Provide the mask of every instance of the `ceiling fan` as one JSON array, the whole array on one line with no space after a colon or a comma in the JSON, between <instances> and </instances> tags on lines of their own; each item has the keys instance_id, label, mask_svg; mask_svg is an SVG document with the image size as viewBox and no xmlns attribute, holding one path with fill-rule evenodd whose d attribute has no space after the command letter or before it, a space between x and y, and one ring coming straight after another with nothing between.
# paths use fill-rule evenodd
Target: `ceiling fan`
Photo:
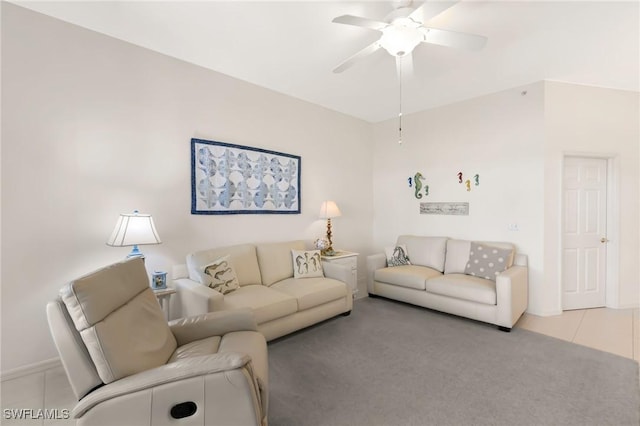
<instances>
[{"instance_id":1,"label":"ceiling fan","mask_svg":"<svg viewBox=\"0 0 640 426\"><path fill-rule=\"evenodd\" d=\"M399 70L401 63L406 72L412 72L412 51L419 43L429 43L443 46L473 50L478 50L485 46L487 38L483 36L433 28L423 25L433 18L456 4L460 0L454 0L446 2L434 2L426 1L417 7L411 7L412 1L402 1L398 7L380 21L351 15L344 15L334 18L331 22L357 26L382 32L381 38L369 45L344 61L333 70L334 73L339 73L349 68L359 60L383 48L390 54L395 57Z\"/></svg>"}]
</instances>

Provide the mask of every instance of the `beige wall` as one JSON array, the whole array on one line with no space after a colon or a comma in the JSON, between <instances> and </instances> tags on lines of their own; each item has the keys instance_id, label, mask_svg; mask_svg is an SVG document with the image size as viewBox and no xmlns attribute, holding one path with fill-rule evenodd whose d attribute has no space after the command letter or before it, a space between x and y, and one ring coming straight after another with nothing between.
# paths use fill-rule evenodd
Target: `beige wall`
<instances>
[{"instance_id":1,"label":"beige wall","mask_svg":"<svg viewBox=\"0 0 640 426\"><path fill-rule=\"evenodd\" d=\"M321 237L326 224L317 217L322 200L335 199L344 215L333 220L334 242L337 247L364 252L371 244L372 210L370 124L26 10L2 2L2 365L2 372L56 357L45 316L45 305L67 280L124 257L131 249L105 246L119 213L136 209L153 214L163 245L143 247L149 269L169 270L190 251L235 243ZM192 137L229 142L302 156L302 213L298 215L244 215L206 216L190 214L190 141Z\"/></svg>"},{"instance_id":2,"label":"beige wall","mask_svg":"<svg viewBox=\"0 0 640 426\"><path fill-rule=\"evenodd\" d=\"M545 217L544 224L545 246L545 259L544 289L546 304L545 313L552 314L561 312L561 288L560 284L561 268L560 256L561 238L561 185L563 157L568 154L609 158L611 185L608 228L608 251L607 306L616 308L637 307L640 299L640 278L639 261L640 257L639 222L640 213L639 172L640 124L639 93L554 82L545 82L545 155L544 159L545 181Z\"/></svg>"}]
</instances>

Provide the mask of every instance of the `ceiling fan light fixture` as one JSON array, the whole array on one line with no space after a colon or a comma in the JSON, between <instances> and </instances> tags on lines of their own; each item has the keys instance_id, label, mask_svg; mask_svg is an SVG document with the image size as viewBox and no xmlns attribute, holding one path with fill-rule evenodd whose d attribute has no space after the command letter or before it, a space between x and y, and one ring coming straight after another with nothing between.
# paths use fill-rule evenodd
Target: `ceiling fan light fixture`
<instances>
[{"instance_id":1,"label":"ceiling fan light fixture","mask_svg":"<svg viewBox=\"0 0 640 426\"><path fill-rule=\"evenodd\" d=\"M420 24L409 18L398 18L388 26L381 30L382 36L379 42L382 47L393 56L403 56L411 53L416 46L425 40L425 35L419 30Z\"/></svg>"}]
</instances>

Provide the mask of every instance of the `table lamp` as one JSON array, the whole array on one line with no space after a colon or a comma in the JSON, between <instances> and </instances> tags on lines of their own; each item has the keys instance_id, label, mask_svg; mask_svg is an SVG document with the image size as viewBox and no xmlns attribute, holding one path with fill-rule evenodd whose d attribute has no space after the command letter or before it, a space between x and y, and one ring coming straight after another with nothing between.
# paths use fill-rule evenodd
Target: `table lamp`
<instances>
[{"instance_id":1,"label":"table lamp","mask_svg":"<svg viewBox=\"0 0 640 426\"><path fill-rule=\"evenodd\" d=\"M143 253L139 250L138 245L143 245L160 244L161 241L156 230L152 216L149 214L141 214L136 210L131 214L121 214L111 235L106 244L115 247L133 246L132 250L127 256L127 258L136 257L144 257Z\"/></svg>"},{"instance_id":2,"label":"table lamp","mask_svg":"<svg viewBox=\"0 0 640 426\"><path fill-rule=\"evenodd\" d=\"M327 225L326 238L328 242L328 247L326 247L322 250L322 254L329 256L335 255L335 252L332 247L332 242L331 235L332 237L331 226L331 218L337 217L341 216L341 212L335 202L330 200L322 202L319 217L322 219L327 219Z\"/></svg>"}]
</instances>

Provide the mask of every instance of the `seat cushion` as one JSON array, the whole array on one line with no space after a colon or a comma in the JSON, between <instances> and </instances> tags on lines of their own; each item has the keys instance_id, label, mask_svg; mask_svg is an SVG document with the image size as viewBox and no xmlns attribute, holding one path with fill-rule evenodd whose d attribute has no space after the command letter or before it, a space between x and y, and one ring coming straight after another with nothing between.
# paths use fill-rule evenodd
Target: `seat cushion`
<instances>
[{"instance_id":1,"label":"seat cushion","mask_svg":"<svg viewBox=\"0 0 640 426\"><path fill-rule=\"evenodd\" d=\"M405 245L407 250L407 254L412 264L415 265L425 266L436 270L440 272L444 271L446 247L447 237L433 237L421 236L403 235L398 237L397 245Z\"/></svg>"},{"instance_id":2,"label":"seat cushion","mask_svg":"<svg viewBox=\"0 0 640 426\"><path fill-rule=\"evenodd\" d=\"M496 305L496 286L494 282L486 279L462 274L449 274L432 278L426 281L426 291L432 293L464 300L491 305Z\"/></svg>"},{"instance_id":3,"label":"seat cushion","mask_svg":"<svg viewBox=\"0 0 640 426\"><path fill-rule=\"evenodd\" d=\"M253 311L257 323L260 324L295 313L297 310L297 300L293 297L279 291L274 290L262 285L249 285L240 288L224 296L224 304L227 309L249 308Z\"/></svg>"},{"instance_id":4,"label":"seat cushion","mask_svg":"<svg viewBox=\"0 0 640 426\"><path fill-rule=\"evenodd\" d=\"M431 268L414 265L403 265L401 266L389 267L376 270L374 276L376 281L419 290L425 290L425 281L431 278L441 276L442 273Z\"/></svg>"},{"instance_id":5,"label":"seat cushion","mask_svg":"<svg viewBox=\"0 0 640 426\"><path fill-rule=\"evenodd\" d=\"M174 362L178 360L188 358L213 354L217 353L220 344L221 338L220 336L213 336L211 337L194 341L178 347L170 358L169 362Z\"/></svg>"},{"instance_id":6,"label":"seat cushion","mask_svg":"<svg viewBox=\"0 0 640 426\"><path fill-rule=\"evenodd\" d=\"M347 295L347 288L344 282L333 279L321 277L315 278L308 278L300 279L292 278L281 281L273 285L271 288L284 293L292 297L296 298L299 312L326 303L343 298Z\"/></svg>"},{"instance_id":7,"label":"seat cushion","mask_svg":"<svg viewBox=\"0 0 640 426\"><path fill-rule=\"evenodd\" d=\"M277 282L294 276L292 250L305 250L305 242L301 241L294 241L260 244L256 246L256 251L262 279L262 284L269 286Z\"/></svg>"}]
</instances>

